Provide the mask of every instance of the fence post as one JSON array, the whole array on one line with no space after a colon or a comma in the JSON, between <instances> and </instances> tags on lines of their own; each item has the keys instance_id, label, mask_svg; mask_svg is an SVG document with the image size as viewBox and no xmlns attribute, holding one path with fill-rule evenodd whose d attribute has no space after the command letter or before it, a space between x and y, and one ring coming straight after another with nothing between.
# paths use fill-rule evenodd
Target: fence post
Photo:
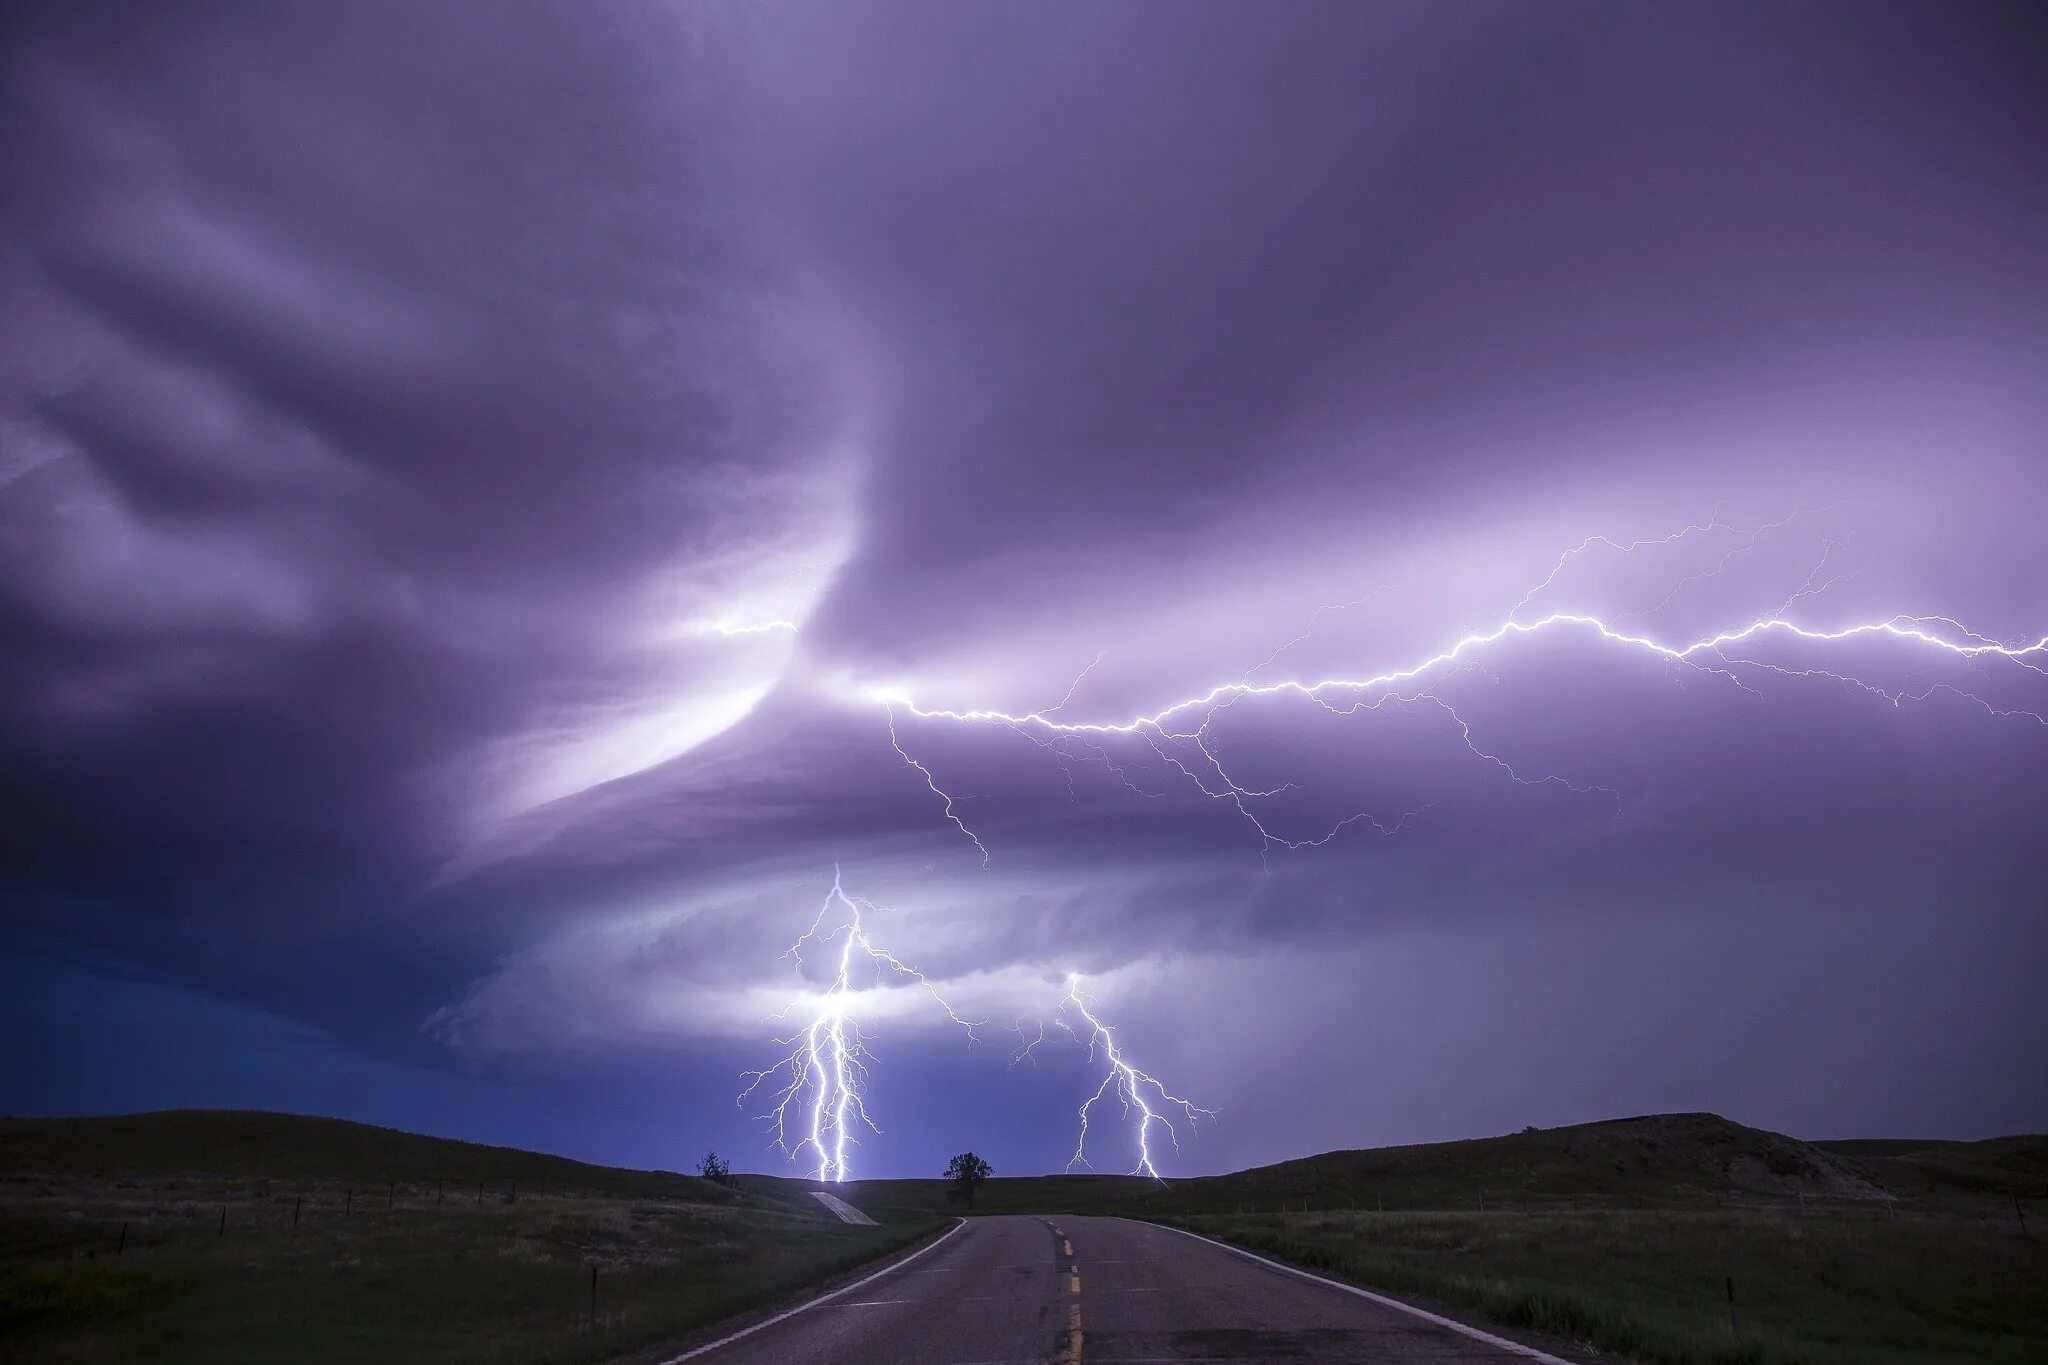
<instances>
[{"instance_id":1,"label":"fence post","mask_svg":"<svg viewBox=\"0 0 2048 1365\"><path fill-rule=\"evenodd\" d=\"M445 1182L442 1180L436 1180L436 1207L441 1207L444 1195L444 1186Z\"/></svg>"},{"instance_id":2,"label":"fence post","mask_svg":"<svg viewBox=\"0 0 2048 1365\"><path fill-rule=\"evenodd\" d=\"M221 1208L219 1227L217 1233L217 1237L223 1237L227 1218L227 1210L225 1204Z\"/></svg>"},{"instance_id":3,"label":"fence post","mask_svg":"<svg viewBox=\"0 0 2048 1365\"><path fill-rule=\"evenodd\" d=\"M485 1182L480 1179L476 1200L477 1206L482 1204L485 1187Z\"/></svg>"},{"instance_id":4,"label":"fence post","mask_svg":"<svg viewBox=\"0 0 2048 1365\"><path fill-rule=\"evenodd\" d=\"M2013 1200L2015 1211L2023 1237L2029 1235L2019 1195L2014 1195Z\"/></svg>"},{"instance_id":5,"label":"fence post","mask_svg":"<svg viewBox=\"0 0 2048 1365\"><path fill-rule=\"evenodd\" d=\"M123 1255L125 1251L125 1244L128 1228L128 1224L125 1220L121 1225L117 1249L117 1256Z\"/></svg>"},{"instance_id":6,"label":"fence post","mask_svg":"<svg viewBox=\"0 0 2048 1365\"><path fill-rule=\"evenodd\" d=\"M292 1224L295 1229L299 1226L302 1201L302 1196L300 1197L295 1197L294 1206L293 1222Z\"/></svg>"},{"instance_id":7,"label":"fence post","mask_svg":"<svg viewBox=\"0 0 2048 1365\"><path fill-rule=\"evenodd\" d=\"M352 1186L347 1191L345 1199L345 1216L352 1212Z\"/></svg>"},{"instance_id":8,"label":"fence post","mask_svg":"<svg viewBox=\"0 0 2048 1365\"><path fill-rule=\"evenodd\" d=\"M1731 1337L1739 1338L1739 1325L1737 1313L1735 1294L1733 1287L1732 1276L1724 1277L1728 1304Z\"/></svg>"}]
</instances>

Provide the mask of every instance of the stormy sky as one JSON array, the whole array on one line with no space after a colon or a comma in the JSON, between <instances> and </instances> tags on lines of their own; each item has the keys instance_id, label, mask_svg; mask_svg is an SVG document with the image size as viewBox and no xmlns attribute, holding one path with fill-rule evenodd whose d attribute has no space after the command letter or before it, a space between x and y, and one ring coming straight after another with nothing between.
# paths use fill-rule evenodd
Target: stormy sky
<instances>
[{"instance_id":1,"label":"stormy sky","mask_svg":"<svg viewBox=\"0 0 2048 1365\"><path fill-rule=\"evenodd\" d=\"M1216 1115L1161 1165L1171 1173L1651 1111L1700 1108L1800 1135L1987 1135L2048 1127L2048 925L2048 573L2048 47L2030 7L1868 4L618 4L19 5L0 20L0 1016L0 1111L43 1114L226 1104L311 1111L673 1169L715 1146L743 1169L788 1170L740 1087L816 1009L830 954L789 958L839 872L875 940L926 975L978 1039L902 976L870 973L853 1001L875 1060L858 1175L931 1174L969 1145L1010 1174L1062 1167L1104 1064L1057 1027L1069 972L1139 1065ZM1111 1115L1090 1155L1127 1170L1129 1133Z\"/></svg>"}]
</instances>

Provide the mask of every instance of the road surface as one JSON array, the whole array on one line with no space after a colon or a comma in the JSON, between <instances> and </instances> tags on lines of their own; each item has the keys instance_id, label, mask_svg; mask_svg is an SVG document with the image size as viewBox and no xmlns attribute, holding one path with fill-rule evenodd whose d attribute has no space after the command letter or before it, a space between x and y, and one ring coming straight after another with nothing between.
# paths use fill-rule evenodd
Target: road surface
<instances>
[{"instance_id":1,"label":"road surface","mask_svg":"<svg viewBox=\"0 0 2048 1365\"><path fill-rule=\"evenodd\" d=\"M809 1304L667 1362L727 1365L1073 1365L1077 1362L1374 1362L1378 1365L1530 1365L1565 1365L1565 1359L1391 1305L1168 1228L1112 1218L1004 1216L968 1219L929 1247Z\"/></svg>"}]
</instances>

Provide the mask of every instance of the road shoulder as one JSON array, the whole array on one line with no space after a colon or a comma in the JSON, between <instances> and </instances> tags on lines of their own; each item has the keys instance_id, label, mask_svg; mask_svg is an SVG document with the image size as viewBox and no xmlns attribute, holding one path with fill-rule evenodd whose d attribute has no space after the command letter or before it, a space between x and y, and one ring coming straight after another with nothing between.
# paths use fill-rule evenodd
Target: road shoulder
<instances>
[{"instance_id":1,"label":"road shoulder","mask_svg":"<svg viewBox=\"0 0 2048 1365\"><path fill-rule=\"evenodd\" d=\"M661 1341L607 1358L606 1365L663 1365L734 1337L750 1333L784 1317L827 1300L927 1252L964 1228L966 1219L955 1217L858 1266L819 1280L795 1293L784 1295Z\"/></svg>"},{"instance_id":2,"label":"road shoulder","mask_svg":"<svg viewBox=\"0 0 2048 1365\"><path fill-rule=\"evenodd\" d=\"M1465 1307L1410 1293L1395 1294L1323 1267L1302 1265L1268 1249L1243 1247L1214 1235L1185 1228L1168 1221L1117 1215L1123 1219L1179 1234L1266 1266L1274 1272L1321 1283L1340 1291L1355 1292L1389 1308L1442 1324L1444 1330L1484 1341L1498 1342L1505 1348L1529 1355L1533 1365L1628 1365L1625 1359L1583 1343L1493 1321Z\"/></svg>"}]
</instances>

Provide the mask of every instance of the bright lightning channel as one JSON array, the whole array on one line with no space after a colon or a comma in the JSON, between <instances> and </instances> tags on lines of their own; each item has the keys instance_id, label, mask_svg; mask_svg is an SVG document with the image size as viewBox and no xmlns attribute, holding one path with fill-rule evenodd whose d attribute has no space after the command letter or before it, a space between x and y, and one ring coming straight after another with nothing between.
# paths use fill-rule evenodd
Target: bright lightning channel
<instances>
[{"instance_id":1,"label":"bright lightning channel","mask_svg":"<svg viewBox=\"0 0 2048 1365\"><path fill-rule=\"evenodd\" d=\"M1571 631L1700 672L1757 696L1750 679L1762 674L1832 682L1888 702L1896 708L1945 694L2001 718L2021 718L2048 727L2048 717L2032 710L1999 707L1960 687L1940 682L1914 690L1886 688L1850 674L1817 668L1790 668L1747 655L1744 647L1778 638L1828 646L1885 639L1978 664L2005 663L2048 677L2048 637L2011 642L1984 637L1946 616L1905 614L1822 630L1787 619L1785 612L1840 580L1822 577L1836 542L1829 541L1808 579L1771 613L1692 640L1669 642L1617 623L1650 615L1699 583L1718 575L1768 533L1783 528L1805 512L1741 533L1714 517L1664 537L1626 542L1595 535L1564 551L1546 576L1521 596L1500 623L1470 632L1418 662L1366 676L1262 682L1253 679L1301 636L1244 675L1149 712L1116 719L1080 720L1058 715L1072 702L1073 688L1051 709L1024 712L922 706L901 686L863 694L885 709L892 746L943 803L944 817L974 843L986 867L989 851L928 766L908 753L898 732L899 712L919 720L1008 727L1065 761L1075 758L1103 763L1131 790L1147 797L1160 795L1135 786L1111 758L1102 742L1135 737L1207 798L1230 804L1259 836L1262 859L1273 847L1294 850L1325 845L1353 824L1368 824L1383 835L1395 832L1422 813L1418 808L1387 822L1365 812L1347 815L1315 837L1288 838L1272 831L1261 818L1257 803L1293 789L1291 783L1264 789L1245 786L1226 769L1209 728L1218 715L1242 700L1292 694L1337 715L1425 706L1441 714L1465 749L1523 786L1553 785L1621 803L1618 791L1553 775L1527 776L1479 743L1462 715L1434 689L1465 668L1480 668L1479 655L1517 638ZM1686 576L1652 607L1606 619L1577 611L1557 611L1526 621L1520 615L1580 556L1598 547L1627 556L1644 547L1667 546L1712 533L1734 533L1738 538L1713 567Z\"/></svg>"},{"instance_id":2,"label":"bright lightning channel","mask_svg":"<svg viewBox=\"0 0 2048 1365\"><path fill-rule=\"evenodd\" d=\"M836 864L832 886L809 928L785 953L803 967L806 946L835 953L836 973L823 992L796 1000L783 1014L808 1006L811 1020L801 1031L775 1041L791 1050L770 1068L745 1073L741 1104L760 1091L773 1098L773 1107L760 1117L773 1128L774 1144L794 1161L816 1160L815 1179L837 1183L849 1179L849 1147L858 1144L858 1128L880 1133L864 1105L872 1054L868 1049L856 1010L860 996L908 981L923 989L949 1020L975 1038L975 1025L957 1014L926 977L875 942L862 917L879 909L873 902L846 893ZM855 980L864 966L868 969L866 985Z\"/></svg>"},{"instance_id":3,"label":"bright lightning channel","mask_svg":"<svg viewBox=\"0 0 2048 1365\"><path fill-rule=\"evenodd\" d=\"M1091 1060L1104 1060L1108 1068L1099 1087L1078 1109L1080 1128L1077 1145L1066 1169L1089 1166L1086 1154L1093 1106L1112 1095L1122 1104L1124 1116L1134 1122L1137 1162L1131 1173L1163 1180L1154 1162L1151 1145L1152 1127L1158 1123L1177 1152L1180 1136L1168 1113L1177 1109L1192 1131L1199 1118L1215 1118L1214 1112L1170 1093L1157 1079L1133 1065L1118 1043L1114 1031L1094 1014L1081 993L1081 974L1071 973L1067 980L1067 992L1059 1004L1058 1022L1088 1047ZM1069 1011L1079 1016L1087 1035L1067 1019Z\"/></svg>"},{"instance_id":4,"label":"bright lightning channel","mask_svg":"<svg viewBox=\"0 0 2048 1365\"><path fill-rule=\"evenodd\" d=\"M704 623L704 630L728 638L733 638L782 632L793 634L798 633L799 627L795 621L781 618L749 623L741 623L728 618L719 618Z\"/></svg>"}]
</instances>

